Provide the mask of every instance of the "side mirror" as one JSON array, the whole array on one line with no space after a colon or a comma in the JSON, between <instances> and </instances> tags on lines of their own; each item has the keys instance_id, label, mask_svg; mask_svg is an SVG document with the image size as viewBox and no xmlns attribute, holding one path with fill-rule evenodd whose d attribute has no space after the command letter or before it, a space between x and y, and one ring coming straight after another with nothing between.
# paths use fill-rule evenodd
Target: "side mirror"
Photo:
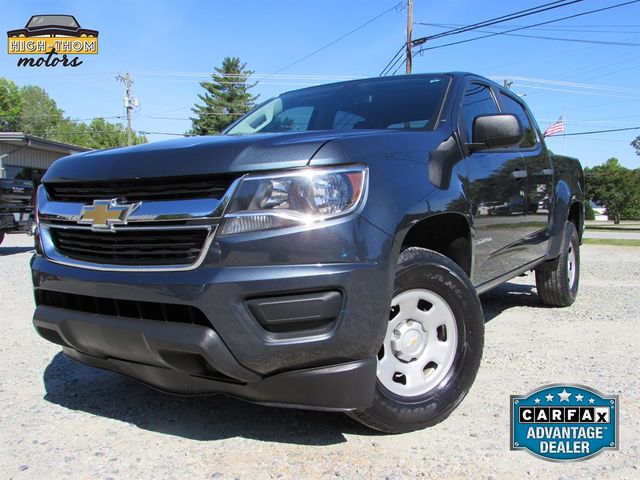
<instances>
[{"instance_id":1,"label":"side mirror","mask_svg":"<svg viewBox=\"0 0 640 480\"><path fill-rule=\"evenodd\" d=\"M472 137L474 142L466 145L470 151L474 151L492 148L507 147L518 144L523 140L524 134L522 127L519 120L515 115L507 114L494 114L490 115L479 116L474 119Z\"/></svg>"}]
</instances>

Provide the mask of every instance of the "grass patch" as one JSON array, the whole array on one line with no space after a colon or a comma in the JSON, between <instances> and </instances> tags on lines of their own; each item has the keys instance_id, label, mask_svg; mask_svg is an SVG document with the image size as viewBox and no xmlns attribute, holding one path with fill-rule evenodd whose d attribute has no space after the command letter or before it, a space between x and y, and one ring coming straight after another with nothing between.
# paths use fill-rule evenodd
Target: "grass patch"
<instances>
[{"instance_id":1,"label":"grass patch","mask_svg":"<svg viewBox=\"0 0 640 480\"><path fill-rule=\"evenodd\" d=\"M640 240L632 239L613 239L591 238L583 238L583 244L600 245L625 246L636 247L640 247Z\"/></svg>"}]
</instances>

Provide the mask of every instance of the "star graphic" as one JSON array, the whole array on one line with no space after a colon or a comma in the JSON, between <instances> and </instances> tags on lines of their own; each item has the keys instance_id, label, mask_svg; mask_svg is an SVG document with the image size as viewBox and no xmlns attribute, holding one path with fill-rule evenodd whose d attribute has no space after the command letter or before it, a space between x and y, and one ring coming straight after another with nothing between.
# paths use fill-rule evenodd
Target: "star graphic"
<instances>
[{"instance_id":1,"label":"star graphic","mask_svg":"<svg viewBox=\"0 0 640 480\"><path fill-rule=\"evenodd\" d=\"M534 401L535 404L540 404L540 400L541 402L540 398L535 398Z\"/></svg>"},{"instance_id":2,"label":"star graphic","mask_svg":"<svg viewBox=\"0 0 640 480\"><path fill-rule=\"evenodd\" d=\"M559 398L560 398L560 402L565 402L563 401L569 402L569 398L571 395L571 393L567 392L566 389L562 389L564 390L558 394Z\"/></svg>"},{"instance_id":3,"label":"star graphic","mask_svg":"<svg viewBox=\"0 0 640 480\"><path fill-rule=\"evenodd\" d=\"M577 402L582 402L582 401L584 397L584 396L580 394L576 394L578 395L575 395L575 398Z\"/></svg>"},{"instance_id":4,"label":"star graphic","mask_svg":"<svg viewBox=\"0 0 640 480\"><path fill-rule=\"evenodd\" d=\"M589 404L593 404L595 403L595 399L591 398L589 400Z\"/></svg>"},{"instance_id":5,"label":"star graphic","mask_svg":"<svg viewBox=\"0 0 640 480\"><path fill-rule=\"evenodd\" d=\"M551 402L553 400L554 396L552 394L548 394L548 395L544 397L546 398L547 402Z\"/></svg>"}]
</instances>

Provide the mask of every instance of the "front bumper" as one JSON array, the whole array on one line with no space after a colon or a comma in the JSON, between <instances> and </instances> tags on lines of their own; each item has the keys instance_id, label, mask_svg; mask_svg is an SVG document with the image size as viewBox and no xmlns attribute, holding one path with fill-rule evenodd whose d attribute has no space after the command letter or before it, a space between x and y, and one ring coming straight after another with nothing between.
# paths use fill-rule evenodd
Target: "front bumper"
<instances>
[{"instance_id":1,"label":"front bumper","mask_svg":"<svg viewBox=\"0 0 640 480\"><path fill-rule=\"evenodd\" d=\"M258 403L302 408L341 411L369 407L372 398L376 366L375 358L371 358L334 365L296 370L273 375L263 378L238 364L219 337L209 328L193 325L172 325L136 320L127 320L94 314L89 320L85 315L53 307L39 306L34 316L34 324L38 332L45 338L64 347L65 355L89 366L115 371L134 378L155 388L176 394L197 395L224 393ZM219 369L212 372L211 363Z\"/></svg>"},{"instance_id":2,"label":"front bumper","mask_svg":"<svg viewBox=\"0 0 640 480\"><path fill-rule=\"evenodd\" d=\"M333 410L348 410L369 407L375 384L375 356L384 336L393 275L386 262L379 261L390 248L390 237L355 215L351 220L312 232L298 231L234 237L214 242L204 264L191 271L161 272L118 272L90 270L55 263L37 254L32 261L33 280L36 291L58 292L92 298L140 302L169 303L197 308L206 317L207 325L200 325L103 314L98 310L82 310L39 304L34 315L34 326L44 338L62 345L67 355L88 365L118 371L159 389L180 394L226 393L256 402ZM300 316L300 299L308 298L336 316L310 328L304 328L305 318L292 320L290 329L273 329L265 325L274 314L279 328L281 318ZM326 261L328 245L336 245L336 238L357 238L359 242L345 242L332 249L345 258L345 262ZM247 259L264 260L265 256L271 260L250 265ZM307 318L322 318L315 310ZM283 263L295 255L297 263Z\"/></svg>"}]
</instances>

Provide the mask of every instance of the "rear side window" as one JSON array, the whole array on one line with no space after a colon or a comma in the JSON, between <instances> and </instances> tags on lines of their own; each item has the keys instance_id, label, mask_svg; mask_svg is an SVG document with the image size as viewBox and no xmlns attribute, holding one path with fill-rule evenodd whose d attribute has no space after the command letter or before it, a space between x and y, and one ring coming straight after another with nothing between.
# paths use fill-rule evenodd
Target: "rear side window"
<instances>
[{"instance_id":1,"label":"rear side window","mask_svg":"<svg viewBox=\"0 0 640 480\"><path fill-rule=\"evenodd\" d=\"M519 146L521 148L529 148L535 146L537 142L537 137L535 129L534 129L527 113L522 105L512 97L501 92L499 96L504 107L505 113L509 113L515 115L520 120L524 133L524 137Z\"/></svg>"},{"instance_id":2,"label":"rear side window","mask_svg":"<svg viewBox=\"0 0 640 480\"><path fill-rule=\"evenodd\" d=\"M500 113L497 105L491 93L490 89L486 86L479 84L472 83L466 87L461 107L462 117L466 134L467 142L469 143L473 142L472 135L473 120L479 116Z\"/></svg>"}]
</instances>

